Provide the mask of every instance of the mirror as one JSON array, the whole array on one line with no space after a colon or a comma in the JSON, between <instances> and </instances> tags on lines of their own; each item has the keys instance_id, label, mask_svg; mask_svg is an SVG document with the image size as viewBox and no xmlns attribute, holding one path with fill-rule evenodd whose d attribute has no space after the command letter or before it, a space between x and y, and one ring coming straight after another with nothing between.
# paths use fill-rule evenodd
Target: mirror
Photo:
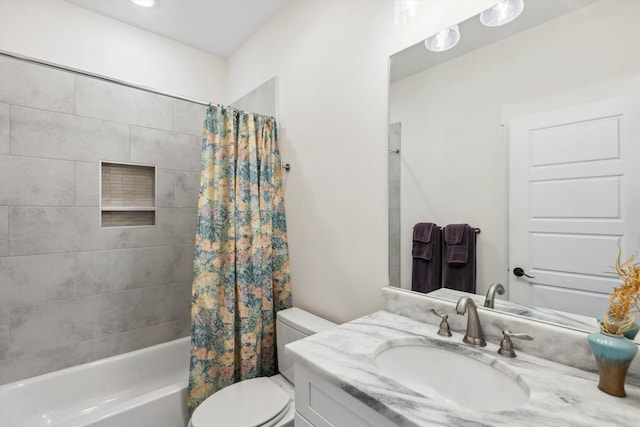
<instances>
[{"instance_id":1,"label":"mirror","mask_svg":"<svg viewBox=\"0 0 640 427\"><path fill-rule=\"evenodd\" d=\"M490 285L496 281L505 285L507 293L496 298L496 309L534 316L530 307L506 307L509 296L509 190L508 149L505 126L512 117L564 106L567 102L584 103L640 91L640 57L638 53L640 3L632 0L526 0L524 12L514 21L501 27L483 27L476 16L460 24L461 41L451 50L439 53L428 52L422 42L393 55L390 60L389 121L389 210L390 284L411 290L411 246L413 225L420 222L432 222L440 225L467 223L482 230L477 239L477 293L482 301ZM590 331L595 330L595 320L558 312L554 318L552 303L541 310L550 313L540 319ZM634 252L640 242L634 241L623 252ZM609 259L604 260L605 268L613 264L615 249ZM580 318L578 324L573 323L573 317Z\"/></svg>"}]
</instances>

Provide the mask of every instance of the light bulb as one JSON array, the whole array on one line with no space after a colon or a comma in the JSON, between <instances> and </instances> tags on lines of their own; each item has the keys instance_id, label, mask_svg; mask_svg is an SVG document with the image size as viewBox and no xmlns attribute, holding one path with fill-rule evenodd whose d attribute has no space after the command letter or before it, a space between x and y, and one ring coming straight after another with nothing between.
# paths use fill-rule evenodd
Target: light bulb
<instances>
[{"instance_id":1,"label":"light bulb","mask_svg":"<svg viewBox=\"0 0 640 427\"><path fill-rule=\"evenodd\" d=\"M432 51L437 52L445 51L452 48L459 42L460 36L458 25L454 25L435 34L429 37L425 40L425 44L426 48Z\"/></svg>"},{"instance_id":2,"label":"light bulb","mask_svg":"<svg viewBox=\"0 0 640 427\"><path fill-rule=\"evenodd\" d=\"M483 25L493 27L506 24L512 21L520 15L524 8L523 0L504 0L494 6L484 11L480 15L480 20Z\"/></svg>"}]
</instances>

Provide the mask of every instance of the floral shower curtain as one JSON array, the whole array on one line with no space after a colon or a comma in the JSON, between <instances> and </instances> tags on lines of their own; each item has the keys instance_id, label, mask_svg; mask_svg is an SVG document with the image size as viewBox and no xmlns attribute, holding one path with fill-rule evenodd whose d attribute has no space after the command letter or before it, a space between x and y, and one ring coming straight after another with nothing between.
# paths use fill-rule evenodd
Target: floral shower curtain
<instances>
[{"instance_id":1,"label":"floral shower curtain","mask_svg":"<svg viewBox=\"0 0 640 427\"><path fill-rule=\"evenodd\" d=\"M202 167L195 249L194 278L192 289L192 334L188 402L190 413L211 394L237 381L276 374L275 314L279 310L290 307L292 302L287 238L282 185L282 173L275 119L222 106L210 106L206 115L203 142Z\"/></svg>"}]
</instances>

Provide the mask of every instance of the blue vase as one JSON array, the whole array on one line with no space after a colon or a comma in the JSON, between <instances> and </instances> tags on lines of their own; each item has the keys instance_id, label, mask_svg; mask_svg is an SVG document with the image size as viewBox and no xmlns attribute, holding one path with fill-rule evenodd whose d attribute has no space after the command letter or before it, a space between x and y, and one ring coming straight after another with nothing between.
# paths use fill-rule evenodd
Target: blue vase
<instances>
[{"instance_id":1,"label":"blue vase","mask_svg":"<svg viewBox=\"0 0 640 427\"><path fill-rule=\"evenodd\" d=\"M623 335L614 335L602 332L597 332L588 335L588 340L594 354L598 368L599 376L599 381L598 388L604 392L611 395L621 397L627 396L624 389L625 378L630 364L638 351L638 346Z\"/></svg>"},{"instance_id":2,"label":"blue vase","mask_svg":"<svg viewBox=\"0 0 640 427\"><path fill-rule=\"evenodd\" d=\"M629 339L633 341L637 335L640 330L640 325L634 321L633 324L633 329L630 330L623 333L624 336ZM602 315L597 317L598 324L601 326L603 325L603 320L605 316Z\"/></svg>"}]
</instances>

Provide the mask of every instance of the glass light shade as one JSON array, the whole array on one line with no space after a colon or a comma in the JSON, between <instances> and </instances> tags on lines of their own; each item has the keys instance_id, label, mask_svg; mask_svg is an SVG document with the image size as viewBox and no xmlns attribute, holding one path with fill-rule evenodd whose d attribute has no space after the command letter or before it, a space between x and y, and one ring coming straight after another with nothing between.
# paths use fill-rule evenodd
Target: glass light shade
<instances>
[{"instance_id":1,"label":"glass light shade","mask_svg":"<svg viewBox=\"0 0 640 427\"><path fill-rule=\"evenodd\" d=\"M460 38L460 34L459 30L458 25L454 25L435 34L429 37L425 40L425 44L426 48L432 51L437 52L445 51L455 46L458 42Z\"/></svg>"},{"instance_id":2,"label":"glass light shade","mask_svg":"<svg viewBox=\"0 0 640 427\"><path fill-rule=\"evenodd\" d=\"M133 3L139 6L146 7L151 7L155 5L155 0L131 0Z\"/></svg>"},{"instance_id":3,"label":"glass light shade","mask_svg":"<svg viewBox=\"0 0 640 427\"><path fill-rule=\"evenodd\" d=\"M417 0L395 0L394 7L394 22L396 26L401 27L406 27L410 19L415 17L417 8L418 2Z\"/></svg>"},{"instance_id":4,"label":"glass light shade","mask_svg":"<svg viewBox=\"0 0 640 427\"><path fill-rule=\"evenodd\" d=\"M506 24L512 21L520 15L524 8L524 4L523 0L504 0L494 6L484 11L480 15L480 20L483 25L493 27Z\"/></svg>"}]
</instances>

